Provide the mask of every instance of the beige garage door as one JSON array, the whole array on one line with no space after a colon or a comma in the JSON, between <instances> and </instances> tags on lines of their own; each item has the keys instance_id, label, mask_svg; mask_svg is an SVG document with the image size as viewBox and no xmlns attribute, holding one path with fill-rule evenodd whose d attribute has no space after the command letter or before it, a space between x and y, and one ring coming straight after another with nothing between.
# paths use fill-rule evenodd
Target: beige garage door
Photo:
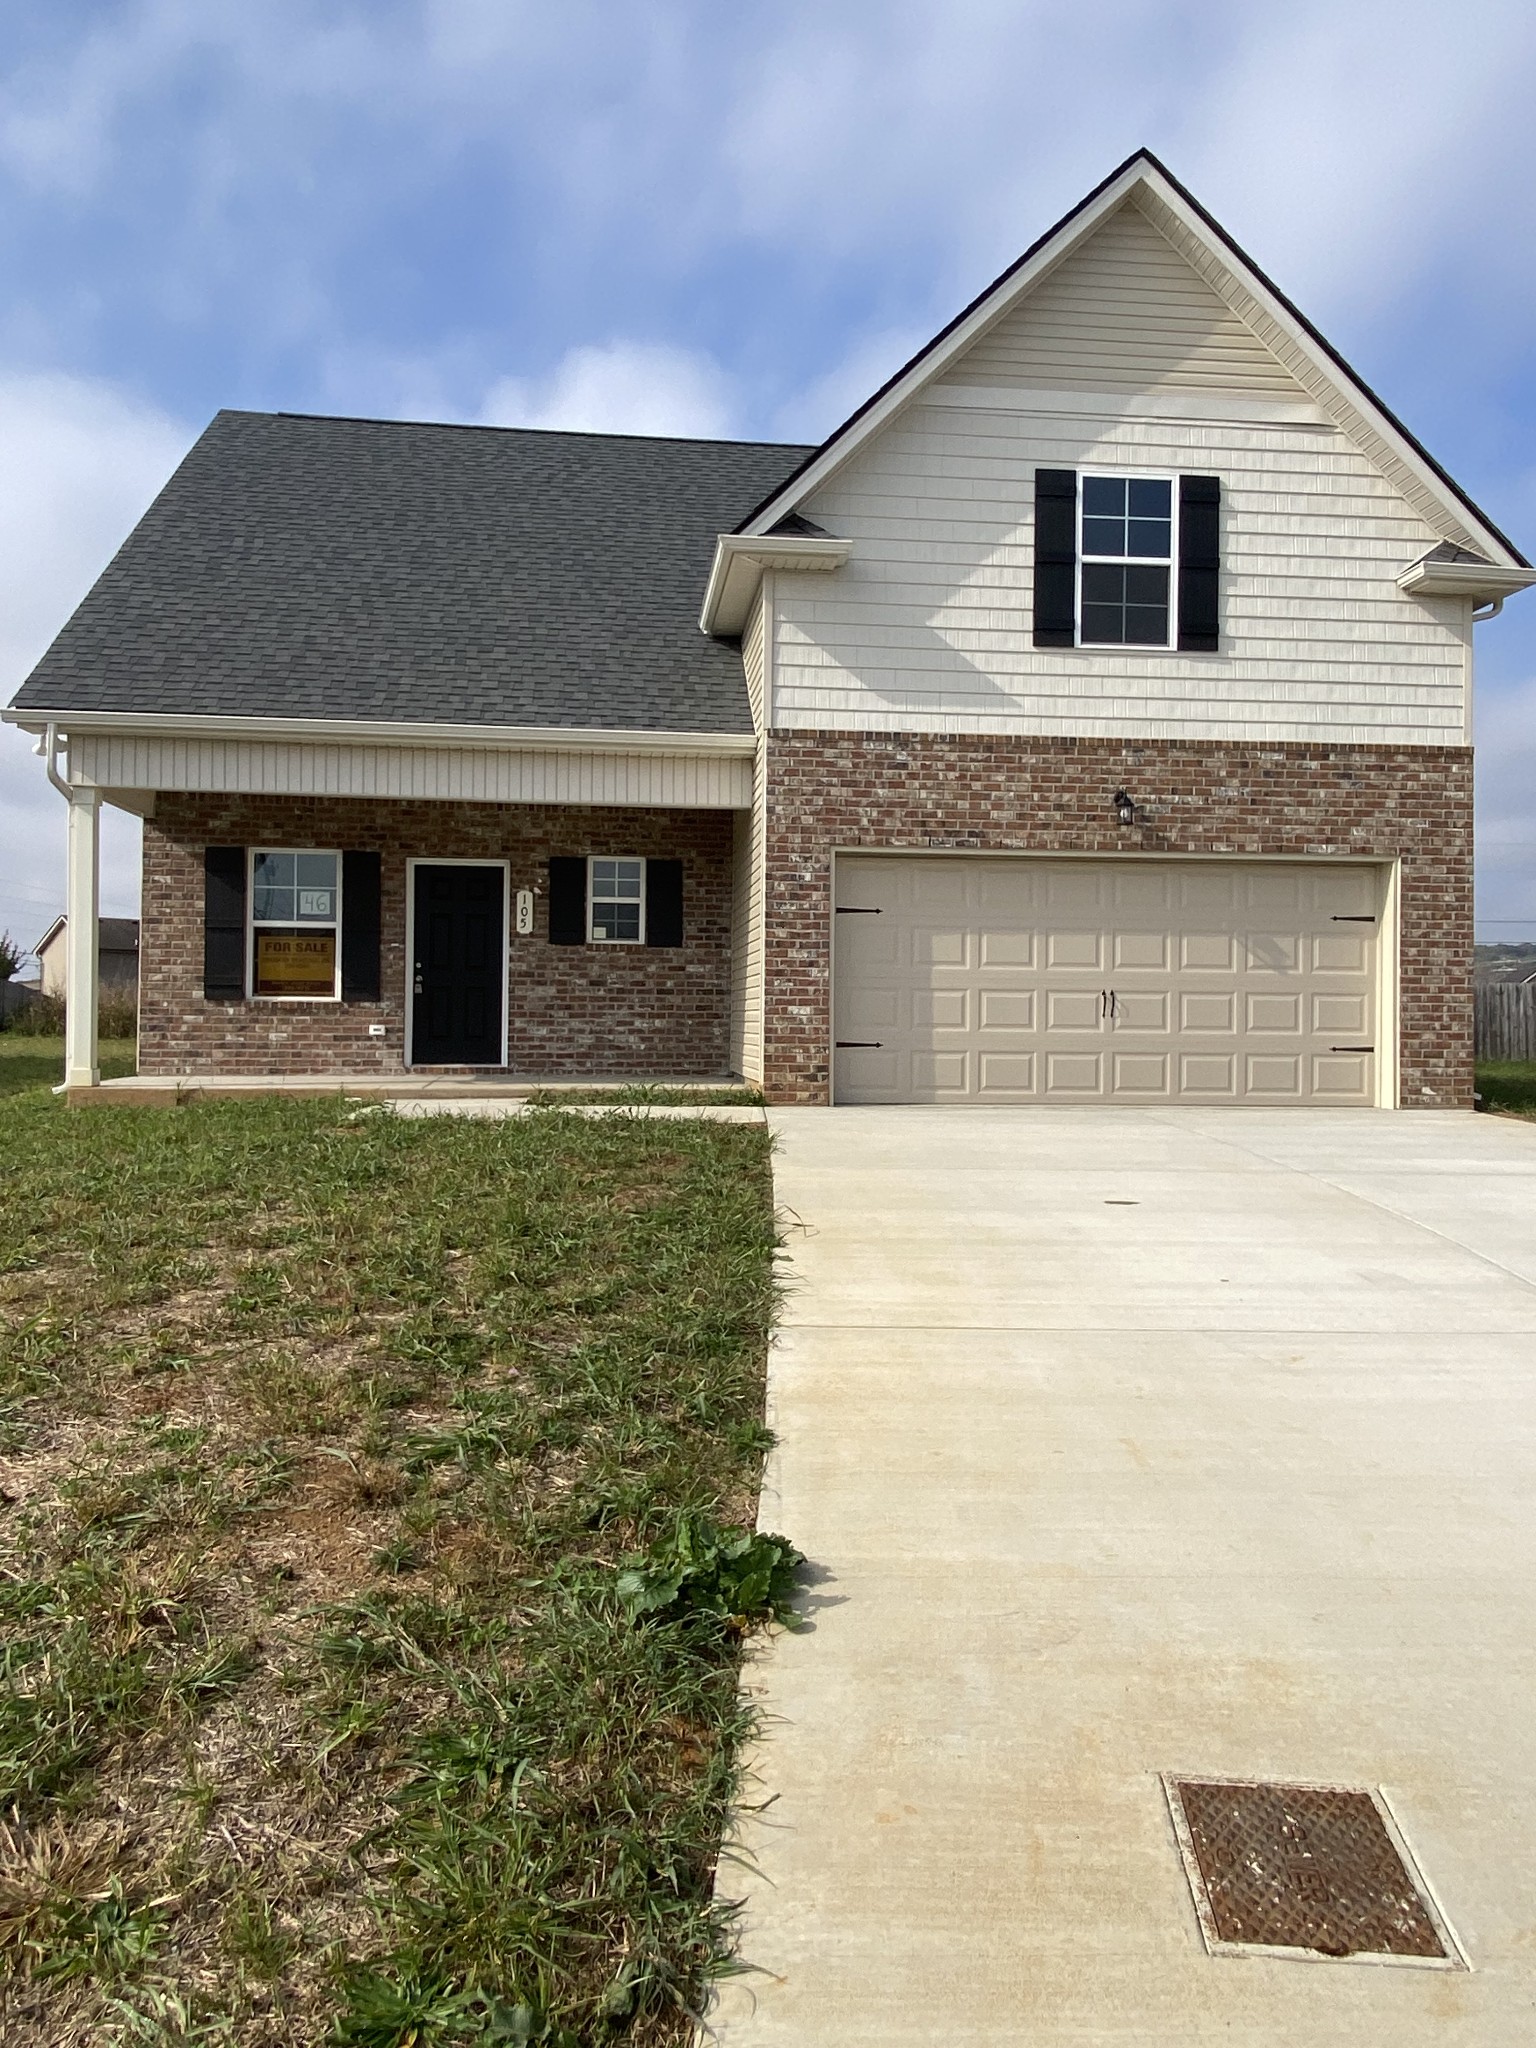
<instances>
[{"instance_id":1,"label":"beige garage door","mask_svg":"<svg viewBox=\"0 0 1536 2048\"><path fill-rule=\"evenodd\" d=\"M1378 870L1349 864L843 856L837 861L834 981L835 1099L840 1103L946 1102L1329 1104L1367 1106L1374 1103Z\"/></svg>"}]
</instances>

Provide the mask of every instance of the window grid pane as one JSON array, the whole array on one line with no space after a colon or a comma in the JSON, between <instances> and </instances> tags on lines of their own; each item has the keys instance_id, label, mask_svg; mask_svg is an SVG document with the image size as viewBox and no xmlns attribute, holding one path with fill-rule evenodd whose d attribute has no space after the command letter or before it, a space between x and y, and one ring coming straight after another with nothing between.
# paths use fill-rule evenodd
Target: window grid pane
<instances>
[{"instance_id":1,"label":"window grid pane","mask_svg":"<svg viewBox=\"0 0 1536 2048\"><path fill-rule=\"evenodd\" d=\"M334 926L337 920L338 855L260 850L253 856L251 917L254 924L309 924Z\"/></svg>"},{"instance_id":2,"label":"window grid pane","mask_svg":"<svg viewBox=\"0 0 1536 2048\"><path fill-rule=\"evenodd\" d=\"M1090 644L1164 646L1168 643L1169 609L1169 570L1161 568L1085 564L1082 573L1082 642Z\"/></svg>"},{"instance_id":3,"label":"window grid pane","mask_svg":"<svg viewBox=\"0 0 1536 2048\"><path fill-rule=\"evenodd\" d=\"M622 943L639 943L641 938L644 862L638 859L593 858L590 864L591 882L591 935L594 940Z\"/></svg>"},{"instance_id":4,"label":"window grid pane","mask_svg":"<svg viewBox=\"0 0 1536 2048\"><path fill-rule=\"evenodd\" d=\"M1089 558L1171 560L1172 530L1172 485L1167 479L1083 478L1082 553Z\"/></svg>"}]
</instances>

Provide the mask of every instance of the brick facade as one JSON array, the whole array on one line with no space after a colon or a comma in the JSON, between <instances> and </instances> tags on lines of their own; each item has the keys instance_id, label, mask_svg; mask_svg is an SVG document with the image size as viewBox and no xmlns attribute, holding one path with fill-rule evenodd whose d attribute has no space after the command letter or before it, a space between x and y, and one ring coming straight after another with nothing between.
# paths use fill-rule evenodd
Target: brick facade
<instances>
[{"instance_id":1,"label":"brick facade","mask_svg":"<svg viewBox=\"0 0 1536 2048\"><path fill-rule=\"evenodd\" d=\"M1400 1088L1404 1106L1470 1107L1472 1096L1472 754L1464 748L1110 741L962 735L775 732L768 748L765 1080L770 1101L826 1102L831 1040L830 875L833 848L875 851L946 849L1064 853L1361 856L1400 860ZM1145 824L1118 826L1110 799L1123 783L1145 812Z\"/></svg>"},{"instance_id":2,"label":"brick facade","mask_svg":"<svg viewBox=\"0 0 1536 2048\"><path fill-rule=\"evenodd\" d=\"M510 1071L527 1077L717 1076L728 1068L732 817L728 812L162 794L144 832L139 1061L145 1075L365 1073L399 1071L404 1059L406 858L506 858L511 888L547 889L546 861L553 855L615 854L683 859L685 944L680 948L548 945L546 894L537 897L535 933L510 940L508 995ZM207 1002L202 995L205 845L377 850L382 854L381 990L378 1003L281 1001ZM387 1026L383 1040L368 1037L370 1023Z\"/></svg>"}]
</instances>

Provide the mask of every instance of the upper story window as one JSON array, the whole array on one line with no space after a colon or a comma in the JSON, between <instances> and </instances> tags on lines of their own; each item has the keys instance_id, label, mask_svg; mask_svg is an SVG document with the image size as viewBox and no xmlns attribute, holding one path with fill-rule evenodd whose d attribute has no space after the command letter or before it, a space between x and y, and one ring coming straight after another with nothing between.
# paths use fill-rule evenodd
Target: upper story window
<instances>
[{"instance_id":1,"label":"upper story window","mask_svg":"<svg viewBox=\"0 0 1536 2048\"><path fill-rule=\"evenodd\" d=\"M1207 475L1121 475L1041 467L1035 471L1033 642L1036 648L1116 648L1208 653L1221 652L1222 546L1222 490L1220 478Z\"/></svg>"},{"instance_id":2,"label":"upper story window","mask_svg":"<svg viewBox=\"0 0 1536 2048\"><path fill-rule=\"evenodd\" d=\"M645 940L645 860L639 859L592 857L589 864L589 941L596 943L644 944Z\"/></svg>"},{"instance_id":3,"label":"upper story window","mask_svg":"<svg viewBox=\"0 0 1536 2048\"><path fill-rule=\"evenodd\" d=\"M1175 505L1172 479L1084 474L1081 479L1079 644L1168 647L1173 640L1172 570L1175 557Z\"/></svg>"},{"instance_id":4,"label":"upper story window","mask_svg":"<svg viewBox=\"0 0 1536 2048\"><path fill-rule=\"evenodd\" d=\"M336 852L254 849L251 854L250 893L250 989L254 996L337 1000L340 994L340 855Z\"/></svg>"}]
</instances>

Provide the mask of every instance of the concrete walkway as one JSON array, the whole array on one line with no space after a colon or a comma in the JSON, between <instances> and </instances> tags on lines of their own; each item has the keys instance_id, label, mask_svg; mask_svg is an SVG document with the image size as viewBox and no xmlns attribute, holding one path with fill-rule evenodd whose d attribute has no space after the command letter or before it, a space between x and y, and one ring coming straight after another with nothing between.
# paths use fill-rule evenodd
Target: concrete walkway
<instances>
[{"instance_id":1,"label":"concrete walkway","mask_svg":"<svg viewBox=\"0 0 1536 2048\"><path fill-rule=\"evenodd\" d=\"M808 1631L778 1638L754 1667L770 1720L742 1845L759 1874L725 1866L721 1890L744 1897L744 1977L726 1984L711 2020L728 2048L1085 2044L1501 2048L1536 2036L1536 1125L1443 1113L852 1110L775 1112L778 1197L792 1220L792 1285L770 1378L777 1453L762 1511L821 1567ZM1163 1771L1382 1785L1473 1966L1469 1973L1205 1954L1157 1775Z\"/></svg>"}]
</instances>

